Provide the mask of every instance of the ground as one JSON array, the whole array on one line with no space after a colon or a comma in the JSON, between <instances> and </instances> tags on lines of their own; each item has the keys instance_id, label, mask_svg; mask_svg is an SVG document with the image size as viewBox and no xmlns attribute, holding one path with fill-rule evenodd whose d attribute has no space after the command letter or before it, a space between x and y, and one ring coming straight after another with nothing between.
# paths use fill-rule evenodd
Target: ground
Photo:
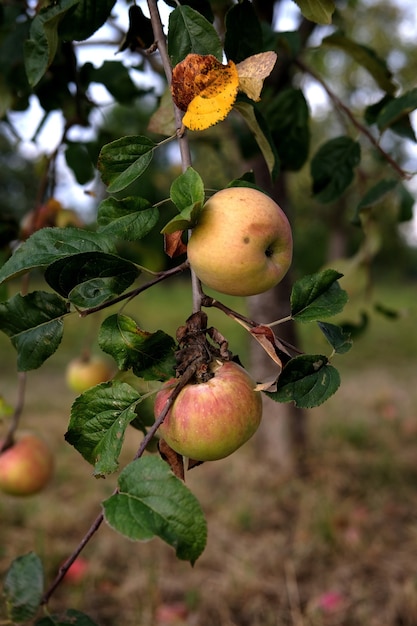
<instances>
[{"instance_id":1,"label":"ground","mask_svg":"<svg viewBox=\"0 0 417 626\"><path fill-rule=\"evenodd\" d=\"M367 335L357 341L351 352L334 361L342 373L342 386L331 400L310 412L306 477L288 476L259 456L256 438L226 460L201 465L188 473L185 480L202 505L208 521L208 546L194 567L175 559L174 551L157 539L147 543L131 543L104 525L82 553L89 566L81 582L68 581L59 588L49 604L51 612L73 607L85 612L101 626L366 626L414 626L417 622L417 388L416 381L415 284L382 292L383 302L400 312L397 321L374 315ZM66 361L81 347L87 326L94 329L94 322L85 322L83 332L75 331L78 320L72 320L68 338L52 360L29 376L27 402L21 426L41 431L56 451L56 470L52 482L42 495L23 500L0 495L0 572L2 576L13 558L34 549L44 561L47 585L98 514L101 501L112 492L117 479L94 480L90 466L63 440L74 395L66 389L63 373ZM0 366L0 393L13 400L13 351L2 336L0 349L6 358ZM123 463L131 460L141 436L131 428L123 454ZM147 302L139 316L146 329L155 314ZM303 330L308 349L321 343L314 331ZM0 604L0 623L4 611ZM234 341L243 341L241 334Z\"/></svg>"}]
</instances>

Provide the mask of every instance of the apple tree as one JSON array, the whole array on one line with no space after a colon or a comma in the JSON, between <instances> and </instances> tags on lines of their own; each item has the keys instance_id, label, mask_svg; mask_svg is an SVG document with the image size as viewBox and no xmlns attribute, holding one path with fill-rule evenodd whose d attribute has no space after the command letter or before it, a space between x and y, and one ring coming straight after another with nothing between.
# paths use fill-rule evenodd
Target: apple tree
<instances>
[{"instance_id":1,"label":"apple tree","mask_svg":"<svg viewBox=\"0 0 417 626\"><path fill-rule=\"evenodd\" d=\"M91 465L96 478L118 472L118 486L52 581L43 585L42 563L35 553L18 557L11 565L4 582L9 618L14 624L32 620L37 625L93 622L69 607L66 616L39 616L79 554L105 520L117 533L140 542L157 536L174 548L178 558L194 563L205 549L207 528L200 504L184 482L186 470L234 451L252 435L260 422L260 407L286 405L302 410L320 405L336 392L341 380L334 360L351 348L352 340L344 327L327 321L342 311L348 296L339 282L344 274L333 267L300 275L288 270L293 245L290 227L276 202L288 213L297 245L297 210L289 201L290 172L303 174L308 166L313 201L337 209L357 177L361 180L353 220L368 244L375 218L374 207L389 194L396 220L410 220L413 200L404 182L411 177L380 142L385 132L415 140L408 115L417 107L417 90L400 91L387 64L373 49L343 33L343 11L331 0L313 3L299 0L294 31L276 31L272 19L273 2L170 2L168 23L163 27L158 0L147 0L148 18L137 4L117 3L117 9L128 15L129 24L122 40L115 45L118 60L104 62L100 68L79 61L77 52L103 25L114 26L115 1L64 0L36 4L7 2L1 7L0 58L2 73L2 125L9 136L16 135L12 112L26 110L35 97L46 115L59 109L66 123L57 149L40 160L40 181L33 207L24 220L11 206L1 218L0 327L16 348L18 372L25 377L59 350L68 316L83 318L121 306L102 320L98 333L99 348L113 359L118 372L112 379L86 389L74 400L65 439ZM149 103L149 91L136 85L131 71L152 71L162 86L148 125L142 134L125 134L101 145L95 155L93 142L77 141L72 131L90 127L97 107L91 85L102 83L118 103ZM180 276L188 280L193 307L173 338L164 328L150 332L124 311L124 305L158 284ZM318 49L336 50L354 60L376 83L374 99L360 120L319 74L323 60L308 48L311 36L327 28ZM63 154L78 183L87 184L98 171L104 193L97 200L97 223L85 226L55 198L57 158ZM210 189L198 145L212 140L212 128L219 128L236 148L233 174L225 184L219 212L212 212L218 190ZM220 329L209 325L210 311L214 307L243 327L275 374L249 377ZM313 77L324 89L343 120L343 133L335 123L333 136L312 147L311 132L312 117L302 76ZM142 192L153 161L170 145L178 146L182 170L171 178L168 196L157 203ZM327 354L304 352L297 346L296 324L317 324L329 344ZM156 271L132 257L132 244L148 240L163 249L167 266ZM11 414L1 446L0 462L18 444L20 405ZM133 427L144 435L132 462L121 468L119 462L123 443ZM221 293L252 295L249 315L243 315L221 300ZM258 258L273 264L277 239L287 261L265 281L265 267L255 265ZM44 287L31 290L31 276L41 274ZM187 257L187 245L196 233L192 256ZM215 422L215 441L209 441L208 428ZM139 64L132 68L125 59L134 54ZM216 401L204 391L216 384ZM8 287L18 279L21 287L16 294ZM143 408L157 397L153 414ZM279 293L280 311L269 302ZM376 158L380 172L377 180L373 174ZM209 238L214 227L224 236ZM245 416L242 433L236 419ZM246 411L236 407L243 396ZM260 211L265 202L273 211ZM128 383L121 374L132 373Z\"/></svg>"}]
</instances>

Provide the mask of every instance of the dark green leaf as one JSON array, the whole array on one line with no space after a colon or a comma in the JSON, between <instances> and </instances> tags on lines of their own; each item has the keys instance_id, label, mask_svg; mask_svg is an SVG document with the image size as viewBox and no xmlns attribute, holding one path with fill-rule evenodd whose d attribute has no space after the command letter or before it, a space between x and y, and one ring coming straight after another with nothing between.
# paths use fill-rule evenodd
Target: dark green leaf
<instances>
[{"instance_id":1,"label":"dark green leaf","mask_svg":"<svg viewBox=\"0 0 417 626\"><path fill-rule=\"evenodd\" d=\"M136 241L144 237L154 228L158 221L159 217L159 210L155 207L151 207L149 201L139 197L135 196L118 200L112 197L107 198L101 202L98 208L98 227L99 232L129 241Z\"/></svg>"},{"instance_id":2,"label":"dark green leaf","mask_svg":"<svg viewBox=\"0 0 417 626\"><path fill-rule=\"evenodd\" d=\"M399 310L395 310L383 304L379 303L375 303L374 306L374 310L378 313L382 315L386 318L392 320L397 320L400 316Z\"/></svg>"},{"instance_id":3,"label":"dark green leaf","mask_svg":"<svg viewBox=\"0 0 417 626\"><path fill-rule=\"evenodd\" d=\"M9 620L14 623L22 623L32 619L36 614L40 605L43 590L44 580L42 563L35 553L31 552L15 559L11 565L6 575L4 583L4 591L8 615Z\"/></svg>"},{"instance_id":4,"label":"dark green leaf","mask_svg":"<svg viewBox=\"0 0 417 626\"><path fill-rule=\"evenodd\" d=\"M214 20L213 14L209 0L180 0L179 4L189 6L203 15L211 24ZM177 7L179 3L175 0L164 0L167 5L173 8Z\"/></svg>"},{"instance_id":5,"label":"dark green leaf","mask_svg":"<svg viewBox=\"0 0 417 626\"><path fill-rule=\"evenodd\" d=\"M300 89L287 88L281 91L265 105L264 115L268 122L281 164L283 169L297 171L302 167L308 158L310 146L309 111L304 95Z\"/></svg>"},{"instance_id":6,"label":"dark green leaf","mask_svg":"<svg viewBox=\"0 0 417 626\"><path fill-rule=\"evenodd\" d=\"M417 109L417 88L416 88L396 98L389 101L381 110L377 118L377 123L379 130L383 132L386 129L398 123L401 119L405 117L408 119L408 114ZM413 132L414 138L415 141L415 136Z\"/></svg>"},{"instance_id":7,"label":"dark green leaf","mask_svg":"<svg viewBox=\"0 0 417 626\"><path fill-rule=\"evenodd\" d=\"M24 49L26 71L29 83L32 87L36 85L45 73L55 57L58 45L58 27L60 22L71 8L78 4L79 0L63 0L58 3L55 3L41 9L33 19L30 30L30 39L25 42Z\"/></svg>"},{"instance_id":8,"label":"dark green leaf","mask_svg":"<svg viewBox=\"0 0 417 626\"><path fill-rule=\"evenodd\" d=\"M98 162L98 166L103 182L108 185L108 193L115 193L124 189L142 175L150 163L153 157L153 152L156 145L153 141L144 136L126 136L105 145L100 152Z\"/></svg>"},{"instance_id":9,"label":"dark green leaf","mask_svg":"<svg viewBox=\"0 0 417 626\"><path fill-rule=\"evenodd\" d=\"M401 222L411 220L413 217L413 209L415 201L414 197L408 190L405 185L401 183L398 188L400 204L399 209L398 221Z\"/></svg>"},{"instance_id":10,"label":"dark green leaf","mask_svg":"<svg viewBox=\"0 0 417 626\"><path fill-rule=\"evenodd\" d=\"M212 24L208 21L199 13L188 6L179 6L169 15L168 40L168 51L173 67L182 61L188 54L193 53L204 55L212 54L220 61L222 61L223 49L218 35Z\"/></svg>"},{"instance_id":11,"label":"dark green leaf","mask_svg":"<svg viewBox=\"0 0 417 626\"><path fill-rule=\"evenodd\" d=\"M178 559L188 560L193 564L203 551L206 543L207 531L205 518L198 501L181 480L174 476L167 463L155 456L146 456L131 462L122 472L119 479L119 492L103 502L106 521L117 531L132 540L146 541L156 536L175 548Z\"/></svg>"},{"instance_id":12,"label":"dark green leaf","mask_svg":"<svg viewBox=\"0 0 417 626\"><path fill-rule=\"evenodd\" d=\"M140 401L140 394L127 383L111 381L106 383L102 383L88 390L76 398L72 406L70 422L65 438L87 461L94 466L94 475L105 475L116 471L118 466L118 460L123 443L126 429L130 422L136 418L136 406Z\"/></svg>"},{"instance_id":13,"label":"dark green leaf","mask_svg":"<svg viewBox=\"0 0 417 626\"><path fill-rule=\"evenodd\" d=\"M73 40L80 41L88 38L105 23L110 15L112 9L117 0L78 0L77 5L73 11L69 13L67 17L62 22L59 29L59 34L62 39L71 41Z\"/></svg>"},{"instance_id":14,"label":"dark green leaf","mask_svg":"<svg viewBox=\"0 0 417 626\"><path fill-rule=\"evenodd\" d=\"M256 105L248 99L240 95L234 104L234 109L238 111L242 116L253 135L264 158L273 181L279 173L280 163L277 151L268 126Z\"/></svg>"},{"instance_id":15,"label":"dark green leaf","mask_svg":"<svg viewBox=\"0 0 417 626\"><path fill-rule=\"evenodd\" d=\"M337 314L342 310L348 299L347 294L340 286L337 281L343 275L333 269L328 269L321 272L306 276L296 282L293 287L290 300L291 304L291 316L298 321L305 322L317 321L322 318L331 316Z\"/></svg>"},{"instance_id":16,"label":"dark green leaf","mask_svg":"<svg viewBox=\"0 0 417 626\"><path fill-rule=\"evenodd\" d=\"M338 371L328 363L327 357L320 355L302 355L292 359L285 365L279 378L276 392L267 392L267 395L277 402L294 402L295 406L302 408L311 408L319 405L323 403L336 392L340 384L340 377Z\"/></svg>"},{"instance_id":17,"label":"dark green leaf","mask_svg":"<svg viewBox=\"0 0 417 626\"><path fill-rule=\"evenodd\" d=\"M67 303L55 294L39 291L35 291L24 296L17 294L6 302L0 304L0 330L10 337L12 343L18 352L17 365L19 371L26 371L38 368L48 358L55 352L61 341L63 333L63 318L68 312Z\"/></svg>"},{"instance_id":18,"label":"dark green leaf","mask_svg":"<svg viewBox=\"0 0 417 626\"><path fill-rule=\"evenodd\" d=\"M78 253L100 251L110 253L116 252L115 246L112 239L102 234L77 228L67 227L65 228L44 228L36 232L25 242L20 246L0 270L0 283L10 278L15 277L20 274L36 268L43 268L58 260Z\"/></svg>"},{"instance_id":19,"label":"dark green leaf","mask_svg":"<svg viewBox=\"0 0 417 626\"><path fill-rule=\"evenodd\" d=\"M336 200L343 193L353 180L354 176L354 168L359 164L361 156L360 144L346 136L342 136L330 140L321 146L312 159L311 164L311 173L313 180L313 192L318 200L324 203Z\"/></svg>"},{"instance_id":20,"label":"dark green leaf","mask_svg":"<svg viewBox=\"0 0 417 626\"><path fill-rule=\"evenodd\" d=\"M68 609L64 614L60 615L51 614L36 621L34 626L98 626L97 623L92 620L86 615L74 609Z\"/></svg>"},{"instance_id":21,"label":"dark green leaf","mask_svg":"<svg viewBox=\"0 0 417 626\"><path fill-rule=\"evenodd\" d=\"M84 308L95 306L120 294L132 284L140 273L137 267L129 261L101 252L87 252L60 259L49 266L45 273L45 279L52 288L62 296L69 299L74 305Z\"/></svg>"},{"instance_id":22,"label":"dark green leaf","mask_svg":"<svg viewBox=\"0 0 417 626\"><path fill-rule=\"evenodd\" d=\"M141 330L133 319L125 315L113 314L104 321L99 332L99 344L101 349L112 356L116 362L120 370L132 369L135 375L147 379L165 380L173 376L175 364L174 352L175 340L161 330L151 333Z\"/></svg>"},{"instance_id":23,"label":"dark green leaf","mask_svg":"<svg viewBox=\"0 0 417 626\"><path fill-rule=\"evenodd\" d=\"M372 206L378 202L388 193L397 186L398 182L396 179L383 179L374 185L368 191L359 203L357 209L358 212L364 208Z\"/></svg>"},{"instance_id":24,"label":"dark green leaf","mask_svg":"<svg viewBox=\"0 0 417 626\"><path fill-rule=\"evenodd\" d=\"M67 165L73 172L78 183L82 185L86 183L94 177L95 171L89 154L85 144L77 143L69 143L65 151L65 157Z\"/></svg>"},{"instance_id":25,"label":"dark green leaf","mask_svg":"<svg viewBox=\"0 0 417 626\"><path fill-rule=\"evenodd\" d=\"M313 22L320 24L331 24L332 20L332 15L335 9L335 5L334 0L294 0L299 7L304 17Z\"/></svg>"},{"instance_id":26,"label":"dark green leaf","mask_svg":"<svg viewBox=\"0 0 417 626\"><path fill-rule=\"evenodd\" d=\"M262 45L263 41L261 24L250 0L244 0L232 6L227 13L225 22L226 30L224 48L227 59L238 63L251 56L262 51Z\"/></svg>"},{"instance_id":27,"label":"dark green leaf","mask_svg":"<svg viewBox=\"0 0 417 626\"><path fill-rule=\"evenodd\" d=\"M357 43L341 33L335 33L323 39L322 44L338 48L342 50L347 54L352 57L355 61L369 72L381 89L391 95L395 93L397 89L397 84L393 81L392 74L385 61L378 56L374 50L366 46Z\"/></svg>"},{"instance_id":28,"label":"dark green leaf","mask_svg":"<svg viewBox=\"0 0 417 626\"><path fill-rule=\"evenodd\" d=\"M356 339L362 335L368 327L369 323L369 317L367 313L362 311L360 315L360 319L359 322L353 322L347 321L340 324L340 326L345 333L349 335L352 339Z\"/></svg>"},{"instance_id":29,"label":"dark green leaf","mask_svg":"<svg viewBox=\"0 0 417 626\"><path fill-rule=\"evenodd\" d=\"M343 354L349 351L352 346L352 341L349 334L345 332L343 328L336 325L323 322L318 322L319 327L330 344L336 353Z\"/></svg>"}]
</instances>

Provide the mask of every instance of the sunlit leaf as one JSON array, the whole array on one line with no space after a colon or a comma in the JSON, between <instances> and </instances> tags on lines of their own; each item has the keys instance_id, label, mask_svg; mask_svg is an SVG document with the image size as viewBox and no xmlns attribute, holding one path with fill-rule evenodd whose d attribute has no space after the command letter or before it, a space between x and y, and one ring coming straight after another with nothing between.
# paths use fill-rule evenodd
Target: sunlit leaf
<instances>
[{"instance_id":1,"label":"sunlit leaf","mask_svg":"<svg viewBox=\"0 0 417 626\"><path fill-rule=\"evenodd\" d=\"M236 65L239 79L239 90L243 92L250 98L255 101L259 101L265 78L271 73L277 59L276 53L272 51L268 51L251 56Z\"/></svg>"},{"instance_id":2,"label":"sunlit leaf","mask_svg":"<svg viewBox=\"0 0 417 626\"><path fill-rule=\"evenodd\" d=\"M335 4L334 0L294 0L300 9L305 18L319 24L331 24L332 20L332 15L335 9Z\"/></svg>"},{"instance_id":3,"label":"sunlit leaf","mask_svg":"<svg viewBox=\"0 0 417 626\"><path fill-rule=\"evenodd\" d=\"M157 536L173 547L178 558L194 563L204 550L207 534L205 518L198 501L184 483L173 474L166 462L155 456L147 456L134 461L124 468L119 478L119 492L103 502L105 517L108 524L120 533L132 540L139 541L147 541Z\"/></svg>"}]
</instances>

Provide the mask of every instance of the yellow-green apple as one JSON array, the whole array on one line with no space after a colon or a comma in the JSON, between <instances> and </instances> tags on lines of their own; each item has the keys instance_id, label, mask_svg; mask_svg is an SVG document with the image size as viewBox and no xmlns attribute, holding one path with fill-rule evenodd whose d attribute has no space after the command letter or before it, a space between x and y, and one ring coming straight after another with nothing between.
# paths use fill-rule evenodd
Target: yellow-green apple
<instances>
[{"instance_id":1,"label":"yellow-green apple","mask_svg":"<svg viewBox=\"0 0 417 626\"><path fill-rule=\"evenodd\" d=\"M200 461L209 461L221 459L231 454L251 438L259 426L262 415L262 400L260 392L255 390L255 383L249 374L235 362L217 362L213 363L213 377L206 382L186 385L178 395L160 427L159 433L174 451L189 458ZM159 416L172 391L176 379L170 379L161 389L156 396L154 410L156 419Z\"/></svg>"},{"instance_id":2,"label":"yellow-green apple","mask_svg":"<svg viewBox=\"0 0 417 626\"><path fill-rule=\"evenodd\" d=\"M23 433L18 436L13 444L0 454L0 488L4 493L17 496L27 496L37 493L43 489L49 481L52 475L54 463L53 455L48 445L36 435L29 433Z\"/></svg>"},{"instance_id":3,"label":"yellow-green apple","mask_svg":"<svg viewBox=\"0 0 417 626\"><path fill-rule=\"evenodd\" d=\"M113 372L109 364L103 359L99 357L87 357L81 356L71 360L68 364L66 370L66 381L69 388L76 393L82 393L88 389L102 382L106 382L113 376Z\"/></svg>"},{"instance_id":4,"label":"yellow-green apple","mask_svg":"<svg viewBox=\"0 0 417 626\"><path fill-rule=\"evenodd\" d=\"M193 230L188 243L187 252L190 265L199 279L206 285L222 293L237 296L249 296L264 292L280 282L290 267L293 247L291 226L284 212L270 197L258 190L246 187L232 187L217 192L205 203L196 226Z\"/></svg>"}]
</instances>

